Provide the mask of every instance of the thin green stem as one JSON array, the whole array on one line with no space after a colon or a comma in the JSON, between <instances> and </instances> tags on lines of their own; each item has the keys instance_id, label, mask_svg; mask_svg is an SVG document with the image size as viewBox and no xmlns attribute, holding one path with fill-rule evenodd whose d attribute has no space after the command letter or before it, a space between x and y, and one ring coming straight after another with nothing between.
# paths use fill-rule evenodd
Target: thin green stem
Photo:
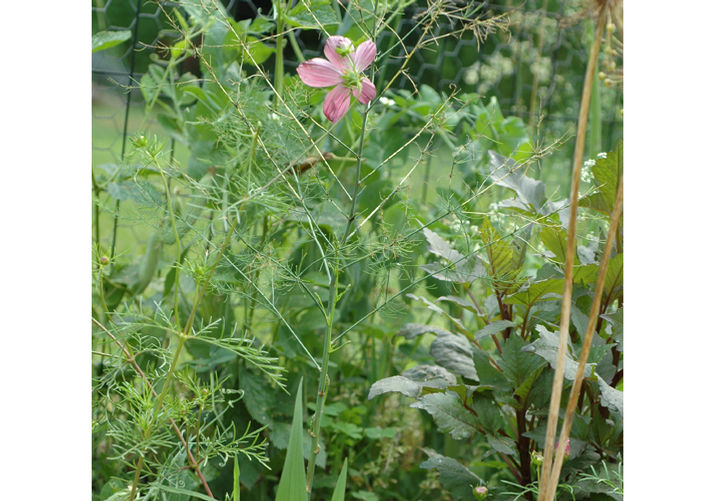
<instances>
[{"instance_id":1,"label":"thin green stem","mask_svg":"<svg viewBox=\"0 0 701 501\"><path fill-rule=\"evenodd\" d=\"M174 375L177 364L186 340L193 325L198 307L206 291L208 285L213 275L220 260L223 255L234 232L237 224L232 223L207 276L202 284L198 286L196 293L196 298L193 303L191 312L189 316L183 332L179 334L179 340L169 368L163 388L157 398L154 408L154 415L145 434L145 440L149 439L156 423L156 417L161 408L165 397L168 392L170 383ZM133 501L135 494L144 460L144 455L140 455L133 479L129 501Z\"/></svg>"},{"instance_id":2,"label":"thin green stem","mask_svg":"<svg viewBox=\"0 0 701 501\"><path fill-rule=\"evenodd\" d=\"M320 427L324 405L328 389L328 365L331 348L335 309L338 296L338 279L340 272L340 259L339 252L342 252L349 236L355 219L355 209L359 191L363 149L369 108L365 108L363 115L355 173L355 182L345 229L341 240L336 249L336 256L334 270L329 288L329 303L327 307L328 312L326 316L327 324L324 340L324 347L322 359L322 367L318 387L315 412L312 425L313 440L307 472L307 492L310 499L314 478L316 457L320 449L319 445L321 432Z\"/></svg>"},{"instance_id":3,"label":"thin green stem","mask_svg":"<svg viewBox=\"0 0 701 501\"><path fill-rule=\"evenodd\" d=\"M151 159L158 170L162 180L166 197L171 225L174 236L176 248L176 260L179 261L181 254L181 244L176 225L174 209L170 192L169 184L166 178L162 168L156 157L152 155ZM179 274L180 268L176 262L173 292L173 312L177 328L180 329L180 324L178 304Z\"/></svg>"},{"instance_id":4,"label":"thin green stem","mask_svg":"<svg viewBox=\"0 0 701 501\"><path fill-rule=\"evenodd\" d=\"M277 25L276 38L275 63L274 88L276 92L275 101L275 108L276 110L281 98L283 88L284 70L284 18L283 11L285 7L285 3L280 0L274 2Z\"/></svg>"}]
</instances>

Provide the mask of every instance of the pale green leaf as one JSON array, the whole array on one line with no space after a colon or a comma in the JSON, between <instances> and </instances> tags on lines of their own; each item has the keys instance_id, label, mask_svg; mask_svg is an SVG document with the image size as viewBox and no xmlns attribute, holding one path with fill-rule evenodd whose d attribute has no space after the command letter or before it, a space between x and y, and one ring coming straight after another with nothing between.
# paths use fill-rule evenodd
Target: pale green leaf
<instances>
[{"instance_id":1,"label":"pale green leaf","mask_svg":"<svg viewBox=\"0 0 701 501\"><path fill-rule=\"evenodd\" d=\"M332 496L331 501L343 501L345 497L345 493L347 472L347 465L348 461L345 457L341 472L337 480Z\"/></svg>"},{"instance_id":2,"label":"pale green leaf","mask_svg":"<svg viewBox=\"0 0 701 501\"><path fill-rule=\"evenodd\" d=\"M92 53L102 51L118 45L123 42L130 39L132 35L131 30L120 30L118 31L104 31L96 33L92 37Z\"/></svg>"},{"instance_id":3,"label":"pale green leaf","mask_svg":"<svg viewBox=\"0 0 701 501\"><path fill-rule=\"evenodd\" d=\"M286 23L291 26L304 29L318 29L319 25L336 24L340 22L335 11L331 5L330 0L300 0L285 16Z\"/></svg>"},{"instance_id":4,"label":"pale green leaf","mask_svg":"<svg viewBox=\"0 0 701 501\"><path fill-rule=\"evenodd\" d=\"M276 494L275 501L307 501L305 468L304 464L303 447L302 396L302 381L300 381L296 397L291 431L281 477Z\"/></svg>"}]
</instances>

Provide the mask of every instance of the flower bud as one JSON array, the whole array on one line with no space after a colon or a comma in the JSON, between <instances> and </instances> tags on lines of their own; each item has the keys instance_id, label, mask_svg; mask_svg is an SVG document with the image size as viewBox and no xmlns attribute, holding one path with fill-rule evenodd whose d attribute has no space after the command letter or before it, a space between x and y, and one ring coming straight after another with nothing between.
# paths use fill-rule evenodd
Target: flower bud
<instances>
[{"instance_id":1,"label":"flower bud","mask_svg":"<svg viewBox=\"0 0 701 501\"><path fill-rule=\"evenodd\" d=\"M99 263L104 266L108 265L110 262L110 260L108 256L104 255L99 258Z\"/></svg>"},{"instance_id":2,"label":"flower bud","mask_svg":"<svg viewBox=\"0 0 701 501\"><path fill-rule=\"evenodd\" d=\"M570 447L570 439L568 438L566 443L564 457L565 459L569 458L571 450ZM557 450L559 444L559 440L555 445L555 449Z\"/></svg>"},{"instance_id":3,"label":"flower bud","mask_svg":"<svg viewBox=\"0 0 701 501\"><path fill-rule=\"evenodd\" d=\"M531 462L534 466L538 467L542 465L543 461L543 455L539 452L535 450L531 452Z\"/></svg>"},{"instance_id":4,"label":"flower bud","mask_svg":"<svg viewBox=\"0 0 701 501\"><path fill-rule=\"evenodd\" d=\"M486 486L477 486L473 488L473 493L475 497L478 501L481 501L487 498L488 494L488 490Z\"/></svg>"}]
</instances>

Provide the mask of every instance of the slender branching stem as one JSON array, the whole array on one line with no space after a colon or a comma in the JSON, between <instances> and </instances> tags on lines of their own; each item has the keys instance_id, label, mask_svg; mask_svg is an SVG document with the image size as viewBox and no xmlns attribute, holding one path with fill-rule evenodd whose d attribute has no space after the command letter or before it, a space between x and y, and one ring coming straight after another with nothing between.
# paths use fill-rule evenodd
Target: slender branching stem
<instances>
[{"instance_id":1,"label":"slender branching stem","mask_svg":"<svg viewBox=\"0 0 701 501\"><path fill-rule=\"evenodd\" d=\"M126 345L122 344L107 328L100 323L97 319L93 318L92 321L113 340L122 351L126 357L127 361L131 364L142 379L154 397L157 397L157 393L141 368L136 361L135 358ZM193 456L187 443L180 429L172 418L168 418L171 425L176 433L186 452L192 468L198 476L205 490L210 497L214 498L212 492L199 468L198 464Z\"/></svg>"},{"instance_id":2,"label":"slender branching stem","mask_svg":"<svg viewBox=\"0 0 701 501\"><path fill-rule=\"evenodd\" d=\"M573 267L575 255L576 229L579 185L585 141L587 119L596 63L600 48L602 35L606 19L606 10L602 8L599 13L598 25L589 57L582 94L575 147L574 163L572 177L567 248L560 326L560 335L558 356L553 383L547 426L546 439L538 501L544 501L546 483L550 478L554 445L564 376L564 369L570 320L573 282Z\"/></svg>"},{"instance_id":3,"label":"slender branching stem","mask_svg":"<svg viewBox=\"0 0 701 501\"><path fill-rule=\"evenodd\" d=\"M166 395L168 392L170 383L174 375L177 364L186 340L194 324L197 310L206 290L219 262L225 251L237 225L232 222L230 225L229 230L210 269L210 270L203 283L198 286L194 303L193 301L192 309L184 329L179 335L178 343L167 374L163 388L157 398L154 408L154 418L146 430L145 435L146 441L150 437L156 423L156 416L160 410ZM135 472L129 501L133 501L135 494L144 460L144 455L140 455Z\"/></svg>"}]
</instances>

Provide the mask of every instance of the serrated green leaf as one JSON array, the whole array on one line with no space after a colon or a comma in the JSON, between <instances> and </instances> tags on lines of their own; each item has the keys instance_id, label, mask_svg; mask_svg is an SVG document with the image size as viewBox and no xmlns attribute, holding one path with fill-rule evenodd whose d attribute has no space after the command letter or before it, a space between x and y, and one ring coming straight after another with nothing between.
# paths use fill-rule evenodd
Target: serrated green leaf
<instances>
[{"instance_id":1,"label":"serrated green leaf","mask_svg":"<svg viewBox=\"0 0 701 501\"><path fill-rule=\"evenodd\" d=\"M92 51L93 53L111 48L118 45L127 40L131 39L132 34L130 30L121 30L117 31L104 31L96 33L92 37Z\"/></svg>"},{"instance_id":2,"label":"serrated green leaf","mask_svg":"<svg viewBox=\"0 0 701 501\"><path fill-rule=\"evenodd\" d=\"M515 281L520 272L520 268L514 268L514 250L507 240L502 237L492 225L486 216L480 229L480 234L482 239L485 244L484 249L487 254L489 263L488 272L494 281L494 287L505 293L515 292L518 288L519 283Z\"/></svg>"},{"instance_id":3,"label":"serrated green leaf","mask_svg":"<svg viewBox=\"0 0 701 501\"><path fill-rule=\"evenodd\" d=\"M506 455L515 456L517 455L517 452L512 441L500 436L499 437L490 435L487 435L487 443L496 451Z\"/></svg>"},{"instance_id":4,"label":"serrated green leaf","mask_svg":"<svg viewBox=\"0 0 701 501\"><path fill-rule=\"evenodd\" d=\"M559 299L563 292L564 283L564 279L549 279L547 280L534 282L528 285L526 289L518 292L504 299L504 302L508 304L521 304L530 307L537 301L541 299Z\"/></svg>"},{"instance_id":5,"label":"serrated green leaf","mask_svg":"<svg viewBox=\"0 0 701 501\"><path fill-rule=\"evenodd\" d=\"M549 331L546 327L539 325L535 327L540 337L535 341L521 348L525 352L531 352L536 354L548 362L552 368L556 368L559 346L559 334L554 332ZM577 363L568 352L565 359L564 377L572 382L576 376L577 368ZM593 364L587 364L584 373L584 377L590 377L594 370Z\"/></svg>"},{"instance_id":6,"label":"serrated green leaf","mask_svg":"<svg viewBox=\"0 0 701 501\"><path fill-rule=\"evenodd\" d=\"M432 393L424 396L410 406L412 407L425 410L432 416L438 427L439 431L450 434L453 438L460 439L469 437L475 430L473 424L475 420L474 416L467 411L460 400L457 395L452 393Z\"/></svg>"},{"instance_id":7,"label":"serrated green leaf","mask_svg":"<svg viewBox=\"0 0 701 501\"><path fill-rule=\"evenodd\" d=\"M601 403L608 408L616 411L623 415L623 392L614 388L607 384L605 380L598 375L597 376L597 380L601 394Z\"/></svg>"},{"instance_id":8,"label":"serrated green leaf","mask_svg":"<svg viewBox=\"0 0 701 501\"><path fill-rule=\"evenodd\" d=\"M500 389L508 388L508 382L501 372L492 366L486 353L481 350L475 350L473 354L473 360L480 384L493 386Z\"/></svg>"},{"instance_id":9,"label":"serrated green leaf","mask_svg":"<svg viewBox=\"0 0 701 501\"><path fill-rule=\"evenodd\" d=\"M501 367L504 375L516 390L514 393L524 399L527 395L535 380L547 363L541 358L531 353L522 350L526 342L518 335L512 335L504 342L502 353L502 362Z\"/></svg>"},{"instance_id":10,"label":"serrated green leaf","mask_svg":"<svg viewBox=\"0 0 701 501\"><path fill-rule=\"evenodd\" d=\"M451 492L455 499L466 500L475 500L472 491L472 487L478 485L482 484L481 479L466 467L454 459L437 453L431 449L425 448L424 451L429 455L429 459L420 464L420 468L427 469L436 469L440 475L439 479L444 488Z\"/></svg>"},{"instance_id":11,"label":"serrated green leaf","mask_svg":"<svg viewBox=\"0 0 701 501\"><path fill-rule=\"evenodd\" d=\"M307 501L306 486L306 480L304 463L303 448L302 395L302 381L300 381L296 397L292 424L289 441L282 472L275 499L275 501Z\"/></svg>"},{"instance_id":12,"label":"serrated green leaf","mask_svg":"<svg viewBox=\"0 0 701 501\"><path fill-rule=\"evenodd\" d=\"M622 285L623 281L623 254L617 254L616 256L609 260L608 266L606 272L604 287L604 293L606 297L609 297L614 289Z\"/></svg>"},{"instance_id":13,"label":"serrated green leaf","mask_svg":"<svg viewBox=\"0 0 701 501\"><path fill-rule=\"evenodd\" d=\"M564 264L566 260L567 244L567 233L562 228L548 226L541 229L540 238L546 249L553 253L557 261Z\"/></svg>"}]
</instances>

